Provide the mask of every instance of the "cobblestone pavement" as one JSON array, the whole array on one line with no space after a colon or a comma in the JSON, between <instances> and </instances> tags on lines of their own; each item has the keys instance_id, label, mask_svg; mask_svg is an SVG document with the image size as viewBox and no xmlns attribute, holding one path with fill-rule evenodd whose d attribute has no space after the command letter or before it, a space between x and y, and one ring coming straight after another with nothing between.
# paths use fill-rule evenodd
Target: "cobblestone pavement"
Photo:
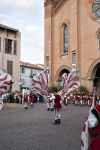
<instances>
[{"instance_id":1,"label":"cobblestone pavement","mask_svg":"<svg viewBox=\"0 0 100 150\"><path fill-rule=\"evenodd\" d=\"M85 119L88 113L89 109L88 107L75 106L71 105L67 106L63 106L61 112L61 124L59 125L54 125L52 124L54 120L54 116L53 112L47 111L46 112L45 104L42 104L38 103L33 105L35 106L34 107L24 111L23 107L4 107L2 111L0 111L0 150L80 150L80 142L81 130Z\"/></svg>"}]
</instances>

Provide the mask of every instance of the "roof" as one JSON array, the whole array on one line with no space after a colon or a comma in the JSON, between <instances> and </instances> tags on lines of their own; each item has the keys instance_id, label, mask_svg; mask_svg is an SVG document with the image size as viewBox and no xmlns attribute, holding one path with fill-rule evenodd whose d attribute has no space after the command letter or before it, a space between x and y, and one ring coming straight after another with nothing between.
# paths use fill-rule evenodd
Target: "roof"
<instances>
[{"instance_id":1,"label":"roof","mask_svg":"<svg viewBox=\"0 0 100 150\"><path fill-rule=\"evenodd\" d=\"M37 66L43 68L44 69L45 68L44 64L36 64Z\"/></svg>"},{"instance_id":2,"label":"roof","mask_svg":"<svg viewBox=\"0 0 100 150\"><path fill-rule=\"evenodd\" d=\"M1 28L9 30L16 32L18 32L20 31L11 27L5 26L7 25L0 24L0 28Z\"/></svg>"},{"instance_id":3,"label":"roof","mask_svg":"<svg viewBox=\"0 0 100 150\"><path fill-rule=\"evenodd\" d=\"M20 66L30 68L43 70L44 68L40 66L26 62L24 62L20 61Z\"/></svg>"}]
</instances>

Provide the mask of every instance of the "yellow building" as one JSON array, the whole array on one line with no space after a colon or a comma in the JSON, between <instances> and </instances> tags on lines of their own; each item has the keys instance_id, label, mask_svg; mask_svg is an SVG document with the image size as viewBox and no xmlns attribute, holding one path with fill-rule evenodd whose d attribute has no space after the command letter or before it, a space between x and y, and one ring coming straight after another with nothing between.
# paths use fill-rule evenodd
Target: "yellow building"
<instances>
[{"instance_id":1,"label":"yellow building","mask_svg":"<svg viewBox=\"0 0 100 150\"><path fill-rule=\"evenodd\" d=\"M0 24L0 69L3 69L12 76L13 80L12 91L18 90L19 92L19 88L20 74L20 57L21 41L21 33L19 32L20 31L11 27L6 26L2 24Z\"/></svg>"},{"instance_id":2,"label":"yellow building","mask_svg":"<svg viewBox=\"0 0 100 150\"><path fill-rule=\"evenodd\" d=\"M44 4L45 14L45 64L48 69L49 67L50 73L50 85L55 85L57 80L61 78L61 77L64 72L69 73L72 69L73 65L77 67L80 71L80 73L81 85L86 86L89 90L93 90L93 85L94 87L95 85L100 92L100 0L45 0Z\"/></svg>"}]
</instances>

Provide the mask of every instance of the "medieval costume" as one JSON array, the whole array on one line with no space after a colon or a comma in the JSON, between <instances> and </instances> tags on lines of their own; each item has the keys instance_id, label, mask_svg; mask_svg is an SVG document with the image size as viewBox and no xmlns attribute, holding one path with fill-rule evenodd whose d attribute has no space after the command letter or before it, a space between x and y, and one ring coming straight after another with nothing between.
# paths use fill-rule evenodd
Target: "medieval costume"
<instances>
[{"instance_id":1,"label":"medieval costume","mask_svg":"<svg viewBox=\"0 0 100 150\"><path fill-rule=\"evenodd\" d=\"M64 98L63 102L66 107L68 103L68 101L66 94L65 96L64 94Z\"/></svg>"},{"instance_id":2,"label":"medieval costume","mask_svg":"<svg viewBox=\"0 0 100 150\"><path fill-rule=\"evenodd\" d=\"M89 150L100 150L100 105L96 105L96 107L91 110L88 120L88 124L90 132L91 139L90 144Z\"/></svg>"},{"instance_id":3,"label":"medieval costume","mask_svg":"<svg viewBox=\"0 0 100 150\"><path fill-rule=\"evenodd\" d=\"M24 108L27 109L28 109L28 105L29 97L27 93L25 93L24 98Z\"/></svg>"},{"instance_id":4,"label":"medieval costume","mask_svg":"<svg viewBox=\"0 0 100 150\"><path fill-rule=\"evenodd\" d=\"M55 97L53 93L50 93L49 104L50 108L50 112L51 111L55 110L53 109L54 101Z\"/></svg>"},{"instance_id":5,"label":"medieval costume","mask_svg":"<svg viewBox=\"0 0 100 150\"><path fill-rule=\"evenodd\" d=\"M54 110L55 120L54 124L59 124L60 122L60 117L61 117L60 113L61 105L60 100L61 102L61 96L57 94L55 94L54 105Z\"/></svg>"},{"instance_id":6,"label":"medieval costume","mask_svg":"<svg viewBox=\"0 0 100 150\"><path fill-rule=\"evenodd\" d=\"M3 98L4 97L0 96L0 110L2 110L3 104Z\"/></svg>"},{"instance_id":7,"label":"medieval costume","mask_svg":"<svg viewBox=\"0 0 100 150\"><path fill-rule=\"evenodd\" d=\"M29 98L30 100L30 104L32 107L35 100L35 98L33 94L30 94Z\"/></svg>"}]
</instances>

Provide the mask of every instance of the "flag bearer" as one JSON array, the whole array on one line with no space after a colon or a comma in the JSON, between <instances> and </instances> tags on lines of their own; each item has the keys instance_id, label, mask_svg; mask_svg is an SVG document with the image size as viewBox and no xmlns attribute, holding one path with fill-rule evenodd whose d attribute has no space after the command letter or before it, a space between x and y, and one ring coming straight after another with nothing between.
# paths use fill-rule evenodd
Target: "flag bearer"
<instances>
[{"instance_id":1,"label":"flag bearer","mask_svg":"<svg viewBox=\"0 0 100 150\"><path fill-rule=\"evenodd\" d=\"M35 100L34 94L32 93L31 92L29 97L30 103L30 104L33 108L33 104Z\"/></svg>"},{"instance_id":2,"label":"flag bearer","mask_svg":"<svg viewBox=\"0 0 100 150\"><path fill-rule=\"evenodd\" d=\"M68 100L66 94L64 96L64 100L63 101L65 106L67 106L68 102Z\"/></svg>"},{"instance_id":3,"label":"flag bearer","mask_svg":"<svg viewBox=\"0 0 100 150\"><path fill-rule=\"evenodd\" d=\"M48 112L50 109L50 92L46 98L46 108Z\"/></svg>"},{"instance_id":4,"label":"flag bearer","mask_svg":"<svg viewBox=\"0 0 100 150\"><path fill-rule=\"evenodd\" d=\"M0 110L2 110L3 104L3 98L1 94L0 96Z\"/></svg>"},{"instance_id":5,"label":"flag bearer","mask_svg":"<svg viewBox=\"0 0 100 150\"><path fill-rule=\"evenodd\" d=\"M60 124L60 117L61 117L60 113L61 105L60 100L61 102L61 96L57 94L55 94L54 105L54 110L55 120L54 124Z\"/></svg>"},{"instance_id":6,"label":"flag bearer","mask_svg":"<svg viewBox=\"0 0 100 150\"><path fill-rule=\"evenodd\" d=\"M54 101L55 97L53 93L50 93L49 104L50 102L50 111L51 111L55 110L53 109Z\"/></svg>"},{"instance_id":7,"label":"flag bearer","mask_svg":"<svg viewBox=\"0 0 100 150\"><path fill-rule=\"evenodd\" d=\"M27 92L25 92L24 99L24 108L27 109L28 109L28 105L29 97Z\"/></svg>"}]
</instances>

